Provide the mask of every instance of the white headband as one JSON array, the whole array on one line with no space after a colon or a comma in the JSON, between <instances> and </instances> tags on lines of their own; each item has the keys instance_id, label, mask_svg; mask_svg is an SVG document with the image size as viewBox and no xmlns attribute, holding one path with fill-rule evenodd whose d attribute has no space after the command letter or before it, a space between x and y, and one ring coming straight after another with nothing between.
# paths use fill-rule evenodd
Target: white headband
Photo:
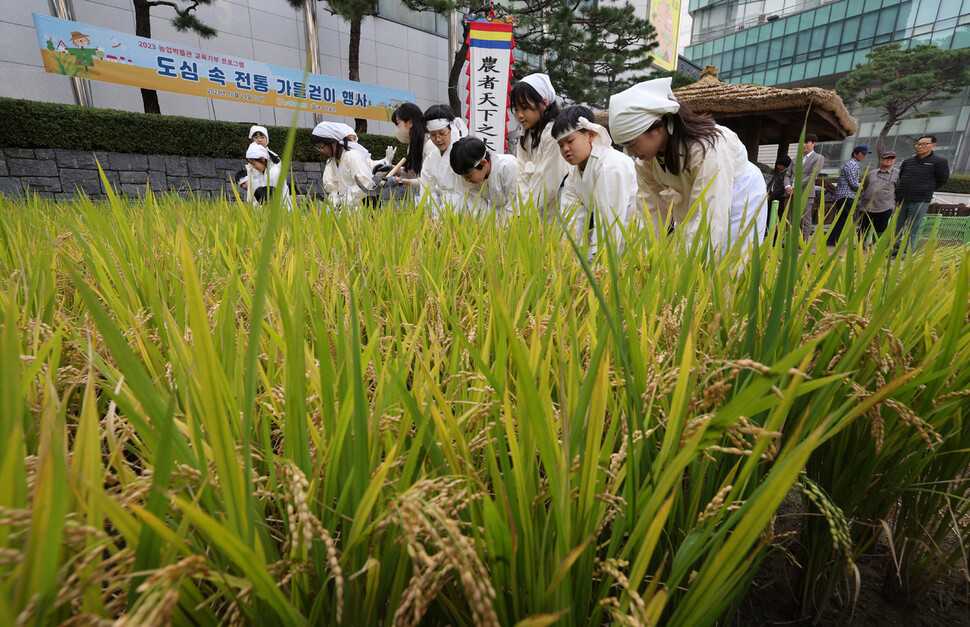
<instances>
[{"instance_id":1,"label":"white headband","mask_svg":"<svg viewBox=\"0 0 970 627\"><path fill-rule=\"evenodd\" d=\"M429 132L442 130L450 125L451 121L445 118L436 119L430 120L426 123L426 127Z\"/></svg>"},{"instance_id":2,"label":"white headband","mask_svg":"<svg viewBox=\"0 0 970 627\"><path fill-rule=\"evenodd\" d=\"M557 99L557 95L547 74L541 73L535 73L524 77L521 81L530 85L536 90L540 97L546 99L549 105L553 104Z\"/></svg>"},{"instance_id":3,"label":"white headband","mask_svg":"<svg viewBox=\"0 0 970 627\"><path fill-rule=\"evenodd\" d=\"M678 113L680 106L671 89L671 78L667 77L640 83L610 98L609 109L609 123L615 141L622 144L631 141L646 131L659 119L668 114Z\"/></svg>"},{"instance_id":4,"label":"white headband","mask_svg":"<svg viewBox=\"0 0 970 627\"><path fill-rule=\"evenodd\" d=\"M243 177L237 181L237 185L241 187L242 185L247 183L249 178L248 176Z\"/></svg>"},{"instance_id":5,"label":"white headband","mask_svg":"<svg viewBox=\"0 0 970 627\"><path fill-rule=\"evenodd\" d=\"M565 129L554 138L557 142L562 139L575 132L581 130L597 133L592 143L596 145L608 147L612 147L612 139L608 130L604 127L589 121L586 117L580 117L577 122L577 126Z\"/></svg>"},{"instance_id":6,"label":"white headband","mask_svg":"<svg viewBox=\"0 0 970 627\"><path fill-rule=\"evenodd\" d=\"M268 141L268 131L265 126L254 125L249 128L249 138L252 139L255 133L259 132L266 136Z\"/></svg>"},{"instance_id":7,"label":"white headband","mask_svg":"<svg viewBox=\"0 0 970 627\"><path fill-rule=\"evenodd\" d=\"M270 157L269 152L266 148L254 142L248 146L246 153L246 159L259 159L261 158L269 160Z\"/></svg>"}]
</instances>

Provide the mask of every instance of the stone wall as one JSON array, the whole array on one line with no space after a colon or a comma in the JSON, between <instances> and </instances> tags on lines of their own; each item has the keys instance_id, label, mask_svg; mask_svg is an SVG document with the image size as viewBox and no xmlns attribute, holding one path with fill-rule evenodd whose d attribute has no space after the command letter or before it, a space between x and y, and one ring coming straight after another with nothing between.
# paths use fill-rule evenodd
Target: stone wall
<instances>
[{"instance_id":1,"label":"stone wall","mask_svg":"<svg viewBox=\"0 0 970 627\"><path fill-rule=\"evenodd\" d=\"M185 194L194 193L201 196L218 196L223 193L231 197L232 175L246 164L243 158L232 159L162 155L147 155L55 149L29 149L1 148L0 153L0 194L9 197L23 197L27 191L45 198L73 199L81 192L93 199L107 197L97 168L99 163L114 191L131 196L143 195L147 186L154 192L169 191ZM291 165L292 179L299 193L321 192L322 164L317 162L296 162Z\"/></svg>"}]
</instances>

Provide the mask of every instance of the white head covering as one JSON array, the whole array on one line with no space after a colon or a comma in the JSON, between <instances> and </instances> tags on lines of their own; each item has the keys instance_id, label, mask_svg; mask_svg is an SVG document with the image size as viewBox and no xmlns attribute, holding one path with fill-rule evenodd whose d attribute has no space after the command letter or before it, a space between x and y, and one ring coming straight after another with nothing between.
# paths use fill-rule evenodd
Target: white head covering
<instances>
[{"instance_id":1,"label":"white head covering","mask_svg":"<svg viewBox=\"0 0 970 627\"><path fill-rule=\"evenodd\" d=\"M557 101L557 95L547 74L541 73L535 73L524 77L522 81L533 87L541 97L547 100L549 105Z\"/></svg>"},{"instance_id":2,"label":"white head covering","mask_svg":"<svg viewBox=\"0 0 970 627\"><path fill-rule=\"evenodd\" d=\"M451 120L447 118L437 118L426 121L426 127L429 132L438 131L450 126L452 130L452 143L468 135L468 128L464 121L457 117Z\"/></svg>"},{"instance_id":3,"label":"white head covering","mask_svg":"<svg viewBox=\"0 0 970 627\"><path fill-rule=\"evenodd\" d=\"M237 185L241 187L244 184L248 183L249 178L248 175L240 178L236 181Z\"/></svg>"},{"instance_id":4,"label":"white head covering","mask_svg":"<svg viewBox=\"0 0 970 627\"><path fill-rule=\"evenodd\" d=\"M264 147L259 144L252 142L249 146L246 152L246 159L258 159L263 158L269 160L270 158L269 151Z\"/></svg>"},{"instance_id":5,"label":"white head covering","mask_svg":"<svg viewBox=\"0 0 970 627\"><path fill-rule=\"evenodd\" d=\"M260 132L268 138L268 131L265 126L256 125L252 125L249 130L249 134L248 136L251 140L256 132Z\"/></svg>"},{"instance_id":6,"label":"white head covering","mask_svg":"<svg viewBox=\"0 0 970 627\"><path fill-rule=\"evenodd\" d=\"M586 117L579 117L576 127L569 127L564 130L554 138L557 142L561 139L579 130L583 130L595 132L596 136L593 140L593 146L602 146L610 148L613 142L609 131L605 127L589 121Z\"/></svg>"},{"instance_id":7,"label":"white head covering","mask_svg":"<svg viewBox=\"0 0 970 627\"><path fill-rule=\"evenodd\" d=\"M329 122L325 121L316 125L312 132L312 136L333 140L341 143L350 136L356 136L352 128L346 124L337 122ZM360 144L352 140L348 140L347 146L351 149L362 151L369 160L371 154Z\"/></svg>"},{"instance_id":8,"label":"white head covering","mask_svg":"<svg viewBox=\"0 0 970 627\"><path fill-rule=\"evenodd\" d=\"M666 114L676 113L680 106L671 89L671 77L652 80L640 83L610 98L609 109L610 128L616 142L621 144L631 141L644 132L655 122Z\"/></svg>"}]
</instances>

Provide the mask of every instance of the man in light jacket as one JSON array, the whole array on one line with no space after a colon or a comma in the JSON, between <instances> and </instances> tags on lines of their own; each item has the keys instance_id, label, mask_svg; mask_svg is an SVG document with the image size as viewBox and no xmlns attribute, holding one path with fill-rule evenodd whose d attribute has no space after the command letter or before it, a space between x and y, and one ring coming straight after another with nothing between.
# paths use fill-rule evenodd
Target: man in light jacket
<instances>
[{"instance_id":1,"label":"man in light jacket","mask_svg":"<svg viewBox=\"0 0 970 627\"><path fill-rule=\"evenodd\" d=\"M815 134L805 134L804 153L802 165L802 179L801 184L805 194L808 198L800 224L802 235L806 240L814 232L815 224L814 216L817 204L815 192L816 179L824 166L825 159L822 155L814 151L818 138ZM786 196L791 197L794 191L793 185L794 181L795 165L788 169L789 174L786 183ZM793 214L789 212L789 217Z\"/></svg>"},{"instance_id":2,"label":"man in light jacket","mask_svg":"<svg viewBox=\"0 0 970 627\"><path fill-rule=\"evenodd\" d=\"M863 235L871 228L874 232L877 238L882 236L888 225L895 207L895 196L897 184L899 180L899 170L895 168L896 154L890 151L879 155L879 170L871 171L864 181L858 205L858 214L859 228Z\"/></svg>"}]
</instances>

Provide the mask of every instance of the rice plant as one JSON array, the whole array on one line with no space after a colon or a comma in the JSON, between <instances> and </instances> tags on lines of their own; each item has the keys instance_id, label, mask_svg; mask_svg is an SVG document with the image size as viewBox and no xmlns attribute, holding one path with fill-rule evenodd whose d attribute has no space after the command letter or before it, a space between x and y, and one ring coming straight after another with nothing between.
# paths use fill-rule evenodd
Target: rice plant
<instances>
[{"instance_id":1,"label":"rice plant","mask_svg":"<svg viewBox=\"0 0 970 627\"><path fill-rule=\"evenodd\" d=\"M0 202L0 404L0 573L0 619L5 625L110 619L149 624L715 624L727 616L774 545L774 512L796 482L842 513L850 534L903 503L897 485L929 485L967 461L958 429L967 400L967 251L922 254L889 264L886 245L834 255L793 233L759 249L743 264L737 247L718 260L681 240L633 228L622 257L607 247L591 262L560 230L527 212L505 225L408 205L377 212L345 211L305 204L292 213L250 207L236 198L208 201L147 194L146 198L54 203L39 199ZM834 579L831 515L822 531L807 530L800 540ZM869 473L855 491L836 483L846 470ZM933 472L933 460L945 455L948 466Z\"/></svg>"}]
</instances>

